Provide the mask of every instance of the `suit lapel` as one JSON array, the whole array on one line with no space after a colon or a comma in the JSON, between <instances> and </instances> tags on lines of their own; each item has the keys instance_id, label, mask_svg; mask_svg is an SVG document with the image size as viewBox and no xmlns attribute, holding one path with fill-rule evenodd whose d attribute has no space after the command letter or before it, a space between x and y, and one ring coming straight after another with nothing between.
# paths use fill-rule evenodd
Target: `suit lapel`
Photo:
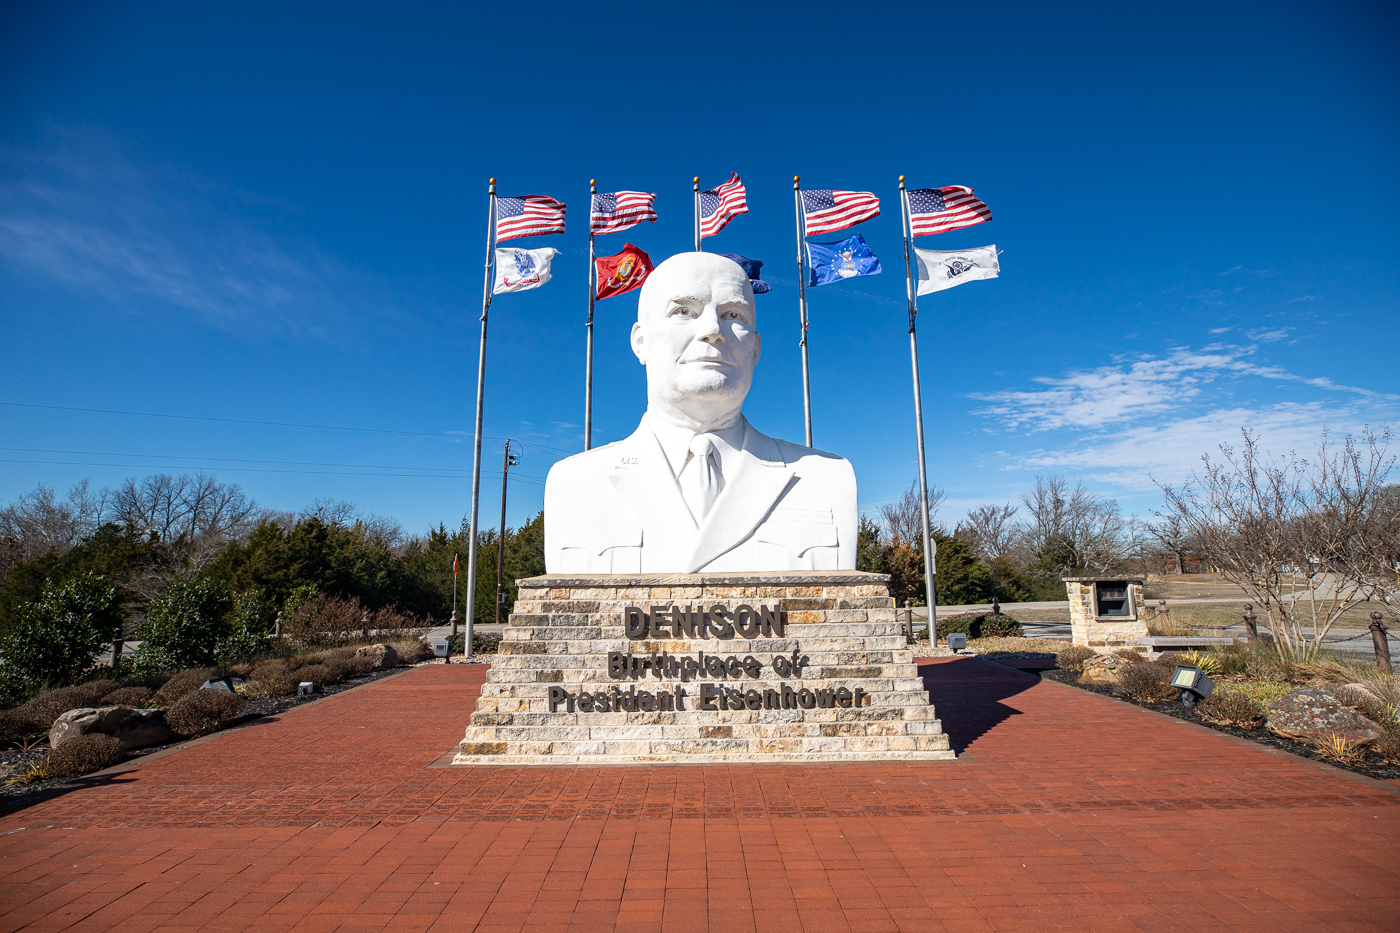
<instances>
[{"instance_id":1,"label":"suit lapel","mask_svg":"<svg viewBox=\"0 0 1400 933\"><path fill-rule=\"evenodd\" d=\"M638 430L620 445L620 461L609 476L609 482L631 517L650 535L664 542L680 556L690 552L695 538L696 524L686 504L659 442L644 420Z\"/></svg>"},{"instance_id":2,"label":"suit lapel","mask_svg":"<svg viewBox=\"0 0 1400 933\"><path fill-rule=\"evenodd\" d=\"M745 421L743 448L737 458L739 465L732 475L726 475L724 488L701 525L685 563L684 572L697 572L710 562L744 541L766 517L776 502L796 478L784 462L775 442L754 429Z\"/></svg>"}]
</instances>

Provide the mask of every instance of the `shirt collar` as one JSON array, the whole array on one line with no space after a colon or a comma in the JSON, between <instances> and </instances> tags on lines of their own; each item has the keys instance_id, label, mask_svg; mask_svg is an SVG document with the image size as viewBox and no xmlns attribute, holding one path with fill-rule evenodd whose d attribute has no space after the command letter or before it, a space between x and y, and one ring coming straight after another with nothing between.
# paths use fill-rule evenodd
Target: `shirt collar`
<instances>
[{"instance_id":1,"label":"shirt collar","mask_svg":"<svg viewBox=\"0 0 1400 933\"><path fill-rule=\"evenodd\" d=\"M689 449L691 441L698 433L688 428L678 427L648 412L645 419L660 444L672 470L673 476L679 477L690 457ZM737 458L742 450L747 420L741 415L733 425L707 432L715 441L715 445L719 453L721 471L726 476L733 476L733 470L737 469Z\"/></svg>"}]
</instances>

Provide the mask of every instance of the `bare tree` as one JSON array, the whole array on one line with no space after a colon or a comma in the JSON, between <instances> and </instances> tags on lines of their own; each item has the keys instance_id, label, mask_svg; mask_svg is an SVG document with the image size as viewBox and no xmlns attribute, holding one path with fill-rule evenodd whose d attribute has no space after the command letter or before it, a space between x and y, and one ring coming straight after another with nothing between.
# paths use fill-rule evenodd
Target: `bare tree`
<instances>
[{"instance_id":1,"label":"bare tree","mask_svg":"<svg viewBox=\"0 0 1400 933\"><path fill-rule=\"evenodd\" d=\"M376 538L391 549L400 550L408 546L410 542L401 525L391 518L370 513L360 513L353 503L343 500L316 499L306 508L292 516L292 523L314 518L326 524L357 529L368 538Z\"/></svg>"},{"instance_id":2,"label":"bare tree","mask_svg":"<svg viewBox=\"0 0 1400 933\"><path fill-rule=\"evenodd\" d=\"M907 543L919 545L923 536L920 514L921 507L918 481L916 479L899 498L881 505L878 510L886 533ZM939 506L947 496L941 487L929 487L926 492L929 509L929 525L931 534L945 534L946 530L934 520Z\"/></svg>"},{"instance_id":3,"label":"bare tree","mask_svg":"<svg viewBox=\"0 0 1400 933\"><path fill-rule=\"evenodd\" d=\"M265 514L236 484L220 484L215 477L201 473L193 476L150 475L140 480L128 477L110 497L110 517L131 531L165 544L180 544L186 551L190 570L198 571L230 541L245 536Z\"/></svg>"},{"instance_id":4,"label":"bare tree","mask_svg":"<svg viewBox=\"0 0 1400 933\"><path fill-rule=\"evenodd\" d=\"M85 479L71 486L65 499L60 499L52 488L40 483L34 491L19 496L14 502L0 509L0 539L7 538L15 542L7 547L19 561L27 561L54 550L63 554L96 529L102 520L107 492L93 493L89 480Z\"/></svg>"},{"instance_id":5,"label":"bare tree","mask_svg":"<svg viewBox=\"0 0 1400 933\"><path fill-rule=\"evenodd\" d=\"M1314 461L1290 453L1275 460L1260 449L1258 435L1245 429L1240 450L1221 444L1221 460L1203 456L1203 470L1180 488L1163 485L1167 514L1175 514L1197 542L1203 556L1263 608L1276 647L1284 656L1305 657L1315 655L1323 639L1343 614L1376 590L1366 574L1368 540L1386 532L1371 529L1387 476L1394 470L1395 458L1387 454L1389 431L1378 437L1367 429L1359 440L1348 435L1338 451L1325 430Z\"/></svg>"},{"instance_id":6,"label":"bare tree","mask_svg":"<svg viewBox=\"0 0 1400 933\"><path fill-rule=\"evenodd\" d=\"M1010 504L997 505L987 504L973 509L956 527L954 534L969 543L982 561L988 564L1009 556L1015 547L1020 531L1014 520L1018 510L1017 506Z\"/></svg>"},{"instance_id":7,"label":"bare tree","mask_svg":"<svg viewBox=\"0 0 1400 933\"><path fill-rule=\"evenodd\" d=\"M1193 549L1192 537L1185 523L1179 515L1173 512L1162 514L1158 521L1144 524L1144 530L1149 538L1161 552L1169 556L1174 563L1176 575L1184 574L1184 564L1186 557Z\"/></svg>"},{"instance_id":8,"label":"bare tree","mask_svg":"<svg viewBox=\"0 0 1400 933\"><path fill-rule=\"evenodd\" d=\"M1135 524L1122 518L1117 501L1091 492L1080 479L1072 488L1064 477L1036 474L1034 487L1021 497L1030 519L1022 525L1023 544L1031 553L1044 559L1058 554L1057 573L1085 571L1096 574L1119 573L1136 549Z\"/></svg>"}]
</instances>

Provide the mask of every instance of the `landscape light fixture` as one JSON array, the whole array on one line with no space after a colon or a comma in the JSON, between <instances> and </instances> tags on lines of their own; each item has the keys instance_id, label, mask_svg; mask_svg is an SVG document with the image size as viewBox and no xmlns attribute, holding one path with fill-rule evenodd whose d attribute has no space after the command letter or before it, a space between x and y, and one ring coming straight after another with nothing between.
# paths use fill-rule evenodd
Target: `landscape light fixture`
<instances>
[{"instance_id":1,"label":"landscape light fixture","mask_svg":"<svg viewBox=\"0 0 1400 933\"><path fill-rule=\"evenodd\" d=\"M435 656L443 658L445 663L450 663L449 655L451 642L443 639L437 639L432 641L432 648Z\"/></svg>"},{"instance_id":2,"label":"landscape light fixture","mask_svg":"<svg viewBox=\"0 0 1400 933\"><path fill-rule=\"evenodd\" d=\"M957 652L965 649L967 636L963 633L950 633L947 637L947 644L950 649Z\"/></svg>"},{"instance_id":3,"label":"landscape light fixture","mask_svg":"<svg viewBox=\"0 0 1400 933\"><path fill-rule=\"evenodd\" d=\"M1199 699L1203 699L1211 695L1214 688L1213 681L1198 668L1177 666L1172 677L1171 685L1182 690L1182 702L1189 706Z\"/></svg>"}]
</instances>

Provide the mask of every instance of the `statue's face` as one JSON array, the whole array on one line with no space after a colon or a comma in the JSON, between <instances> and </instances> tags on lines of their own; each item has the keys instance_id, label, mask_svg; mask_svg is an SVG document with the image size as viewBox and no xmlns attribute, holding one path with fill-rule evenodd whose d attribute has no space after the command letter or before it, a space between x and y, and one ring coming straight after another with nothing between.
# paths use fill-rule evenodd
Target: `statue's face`
<instances>
[{"instance_id":1,"label":"statue's face","mask_svg":"<svg viewBox=\"0 0 1400 933\"><path fill-rule=\"evenodd\" d=\"M697 252L679 254L658 265L642 286L637 323L632 330L632 348L647 370L649 395L657 396L683 409L697 406L722 408L739 405L748 391L761 348L761 339L757 331L752 287L741 266L715 254Z\"/></svg>"}]
</instances>

